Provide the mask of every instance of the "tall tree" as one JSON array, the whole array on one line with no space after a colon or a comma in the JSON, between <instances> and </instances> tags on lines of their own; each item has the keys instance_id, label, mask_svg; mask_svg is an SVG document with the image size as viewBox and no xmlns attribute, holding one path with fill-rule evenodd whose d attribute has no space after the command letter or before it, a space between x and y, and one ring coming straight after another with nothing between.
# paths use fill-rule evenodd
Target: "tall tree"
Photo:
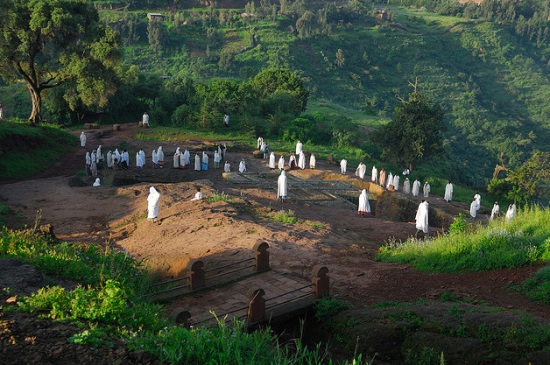
<instances>
[{"instance_id":1,"label":"tall tree","mask_svg":"<svg viewBox=\"0 0 550 365\"><path fill-rule=\"evenodd\" d=\"M42 121L42 99L44 91L65 84L65 98L71 107L81 102L88 106L93 105L104 106L116 90L116 69L120 61L116 34L110 29L100 23L97 11L84 0L1 0L0 8L0 76L7 80L14 81L21 78L28 88L32 102L32 110L29 120L32 124Z\"/></svg>"},{"instance_id":2,"label":"tall tree","mask_svg":"<svg viewBox=\"0 0 550 365\"><path fill-rule=\"evenodd\" d=\"M396 107L393 119L387 124L376 131L373 135L373 141L383 147L383 156L409 168L412 172L413 165L422 160L426 160L440 152L442 148L443 140L442 135L446 128L443 118L444 114L442 110L439 106L420 94L416 90L409 96L408 100L404 100Z\"/></svg>"}]
</instances>

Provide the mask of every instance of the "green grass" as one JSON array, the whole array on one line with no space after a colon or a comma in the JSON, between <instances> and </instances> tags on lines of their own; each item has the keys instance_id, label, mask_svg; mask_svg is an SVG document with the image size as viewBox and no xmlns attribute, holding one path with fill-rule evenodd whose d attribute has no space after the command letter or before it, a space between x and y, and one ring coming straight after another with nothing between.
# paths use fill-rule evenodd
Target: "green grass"
<instances>
[{"instance_id":1,"label":"green grass","mask_svg":"<svg viewBox=\"0 0 550 365\"><path fill-rule=\"evenodd\" d=\"M227 194L223 192L221 193L215 193L211 196L206 198L204 198L204 201L211 203L213 202L217 202L221 201L229 203L233 201L232 200L231 197Z\"/></svg>"},{"instance_id":2,"label":"green grass","mask_svg":"<svg viewBox=\"0 0 550 365\"><path fill-rule=\"evenodd\" d=\"M55 164L69 149L77 146L78 138L62 130L56 126L45 124L35 127L31 127L27 122L19 121L2 121L0 124L0 143L3 147L3 152L0 156L0 179L20 179L34 175Z\"/></svg>"},{"instance_id":3,"label":"green grass","mask_svg":"<svg viewBox=\"0 0 550 365\"><path fill-rule=\"evenodd\" d=\"M381 248L377 256L378 260L390 262L407 263L420 270L439 272L463 272L507 268L525 266L550 259L550 210L535 207L519 211L513 221L498 220L490 222L487 227L473 226L464 231L458 230L449 234L426 240L410 239L404 242L390 241Z\"/></svg>"},{"instance_id":4,"label":"green grass","mask_svg":"<svg viewBox=\"0 0 550 365\"><path fill-rule=\"evenodd\" d=\"M528 279L523 282L521 286L520 291L526 295L533 300L539 302L546 304L550 304L550 266L546 266L537 271L534 277Z\"/></svg>"},{"instance_id":5,"label":"green grass","mask_svg":"<svg viewBox=\"0 0 550 365\"><path fill-rule=\"evenodd\" d=\"M298 223L298 219L294 216L294 211L290 210L288 210L288 212L284 210L280 210L280 211L275 212L268 215L268 218L278 222L290 224L294 224Z\"/></svg>"}]
</instances>

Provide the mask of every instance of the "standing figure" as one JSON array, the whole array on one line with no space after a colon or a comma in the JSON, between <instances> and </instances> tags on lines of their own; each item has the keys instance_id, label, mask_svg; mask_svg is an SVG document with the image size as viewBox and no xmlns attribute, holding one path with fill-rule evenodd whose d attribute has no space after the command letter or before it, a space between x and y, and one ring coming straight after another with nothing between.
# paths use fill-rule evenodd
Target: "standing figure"
<instances>
[{"instance_id":1,"label":"standing figure","mask_svg":"<svg viewBox=\"0 0 550 365\"><path fill-rule=\"evenodd\" d=\"M371 181L374 183L376 183L378 178L378 169L373 164L373 167L371 171Z\"/></svg>"},{"instance_id":2,"label":"standing figure","mask_svg":"<svg viewBox=\"0 0 550 365\"><path fill-rule=\"evenodd\" d=\"M359 197L358 206L358 215L363 216L371 213L370 202L369 204L368 195L366 189L363 189Z\"/></svg>"},{"instance_id":3,"label":"standing figure","mask_svg":"<svg viewBox=\"0 0 550 365\"><path fill-rule=\"evenodd\" d=\"M222 154L221 156L223 161L224 160L226 159L227 146L226 143L223 143L222 148Z\"/></svg>"},{"instance_id":4,"label":"standing figure","mask_svg":"<svg viewBox=\"0 0 550 365\"><path fill-rule=\"evenodd\" d=\"M219 153L218 152L217 150L214 154L214 160L215 168L218 169L221 161L221 157Z\"/></svg>"},{"instance_id":5,"label":"standing figure","mask_svg":"<svg viewBox=\"0 0 550 365\"><path fill-rule=\"evenodd\" d=\"M425 182L425 184L423 188L423 193L424 197L428 197L431 190L430 185L428 182Z\"/></svg>"},{"instance_id":6,"label":"standing figure","mask_svg":"<svg viewBox=\"0 0 550 365\"><path fill-rule=\"evenodd\" d=\"M417 178L413 183L412 191L412 195L415 197L419 195L420 183L420 182Z\"/></svg>"},{"instance_id":7,"label":"standing figure","mask_svg":"<svg viewBox=\"0 0 550 365\"><path fill-rule=\"evenodd\" d=\"M143 164L143 166L144 166L146 162L145 153L143 150L144 149L140 149L139 153L140 153Z\"/></svg>"},{"instance_id":8,"label":"standing figure","mask_svg":"<svg viewBox=\"0 0 550 365\"><path fill-rule=\"evenodd\" d=\"M478 192L474 195L474 199L476 202L476 208L477 206L476 210L479 210L481 205L481 197L479 193Z\"/></svg>"},{"instance_id":9,"label":"standing figure","mask_svg":"<svg viewBox=\"0 0 550 365\"><path fill-rule=\"evenodd\" d=\"M278 167L280 171L284 170L285 160L283 155L281 155L278 162Z\"/></svg>"},{"instance_id":10,"label":"standing figure","mask_svg":"<svg viewBox=\"0 0 550 365\"><path fill-rule=\"evenodd\" d=\"M500 210L498 202L495 202L491 212L490 220L494 220L494 219L499 217L500 215Z\"/></svg>"},{"instance_id":11,"label":"standing figure","mask_svg":"<svg viewBox=\"0 0 550 365\"><path fill-rule=\"evenodd\" d=\"M231 171L230 166L230 165L229 161L226 161L224 165L224 172L229 173Z\"/></svg>"},{"instance_id":12,"label":"standing figure","mask_svg":"<svg viewBox=\"0 0 550 365\"><path fill-rule=\"evenodd\" d=\"M142 127L147 128L149 127L149 116L147 112L144 112L142 119Z\"/></svg>"},{"instance_id":13,"label":"standing figure","mask_svg":"<svg viewBox=\"0 0 550 365\"><path fill-rule=\"evenodd\" d=\"M452 200L453 192L453 184L452 184L449 179L448 183L445 188L444 200L448 202L449 202Z\"/></svg>"},{"instance_id":14,"label":"standing figure","mask_svg":"<svg viewBox=\"0 0 550 365\"><path fill-rule=\"evenodd\" d=\"M477 202L475 198L474 198L471 203L469 212L470 212L471 217L475 219L477 215Z\"/></svg>"},{"instance_id":15,"label":"standing figure","mask_svg":"<svg viewBox=\"0 0 550 365\"><path fill-rule=\"evenodd\" d=\"M91 162L91 166L90 167L91 173L93 177L96 177L98 173L97 164L95 160L95 159L92 158Z\"/></svg>"},{"instance_id":16,"label":"standing figure","mask_svg":"<svg viewBox=\"0 0 550 365\"><path fill-rule=\"evenodd\" d=\"M273 152L271 152L269 158L269 168L272 170L276 168L275 160L275 156Z\"/></svg>"},{"instance_id":17,"label":"standing figure","mask_svg":"<svg viewBox=\"0 0 550 365\"><path fill-rule=\"evenodd\" d=\"M224 120L224 125L225 127L229 127L229 122L230 120L229 115L225 114L224 117L223 122Z\"/></svg>"},{"instance_id":18,"label":"standing figure","mask_svg":"<svg viewBox=\"0 0 550 365\"><path fill-rule=\"evenodd\" d=\"M366 165L364 165L361 161L356 169L355 175L359 177L360 179L364 179L364 178L366 171Z\"/></svg>"},{"instance_id":19,"label":"standing figure","mask_svg":"<svg viewBox=\"0 0 550 365\"><path fill-rule=\"evenodd\" d=\"M312 153L310 157L309 165L310 169L315 169L316 165L316 158L314 154Z\"/></svg>"},{"instance_id":20,"label":"standing figure","mask_svg":"<svg viewBox=\"0 0 550 365\"><path fill-rule=\"evenodd\" d=\"M164 153L162 147L163 146L159 146L157 150L157 156L158 162L157 162L162 168L162 166L164 162Z\"/></svg>"},{"instance_id":21,"label":"standing figure","mask_svg":"<svg viewBox=\"0 0 550 365\"><path fill-rule=\"evenodd\" d=\"M86 170L86 174L88 177L91 173L91 156L89 152L86 152L85 161Z\"/></svg>"},{"instance_id":22,"label":"standing figure","mask_svg":"<svg viewBox=\"0 0 550 365\"><path fill-rule=\"evenodd\" d=\"M0 104L0 120L4 119L3 118L3 106L4 105Z\"/></svg>"},{"instance_id":23,"label":"standing figure","mask_svg":"<svg viewBox=\"0 0 550 365\"><path fill-rule=\"evenodd\" d=\"M201 171L201 159L199 155L200 154L196 154L195 158L194 169L196 171Z\"/></svg>"},{"instance_id":24,"label":"standing figure","mask_svg":"<svg viewBox=\"0 0 550 365\"><path fill-rule=\"evenodd\" d=\"M130 159L129 154L127 150L124 150L121 156L121 158L123 162L123 166L126 170L129 167L130 163Z\"/></svg>"},{"instance_id":25,"label":"standing figure","mask_svg":"<svg viewBox=\"0 0 550 365\"><path fill-rule=\"evenodd\" d=\"M280 202L284 202L287 196L288 188L286 172L283 170L280 175L278 179L277 198Z\"/></svg>"},{"instance_id":26,"label":"standing figure","mask_svg":"<svg viewBox=\"0 0 550 365\"><path fill-rule=\"evenodd\" d=\"M344 157L340 162L341 174L343 174L345 175L347 171L347 161Z\"/></svg>"},{"instance_id":27,"label":"standing figure","mask_svg":"<svg viewBox=\"0 0 550 365\"><path fill-rule=\"evenodd\" d=\"M204 170L204 171L208 170L208 166L209 160L207 153L204 151L203 150L202 159L202 170Z\"/></svg>"},{"instance_id":28,"label":"standing figure","mask_svg":"<svg viewBox=\"0 0 550 365\"><path fill-rule=\"evenodd\" d=\"M184 166L186 166L190 165L190 154L187 148L186 148L183 154L183 162Z\"/></svg>"},{"instance_id":29,"label":"standing figure","mask_svg":"<svg viewBox=\"0 0 550 365\"><path fill-rule=\"evenodd\" d=\"M393 184L395 191L397 191L399 190L400 176L397 174L395 174L393 178Z\"/></svg>"},{"instance_id":30,"label":"standing figure","mask_svg":"<svg viewBox=\"0 0 550 365\"><path fill-rule=\"evenodd\" d=\"M145 163L140 152L137 152L136 155L136 167L139 173L140 172L143 167Z\"/></svg>"},{"instance_id":31,"label":"standing figure","mask_svg":"<svg viewBox=\"0 0 550 365\"><path fill-rule=\"evenodd\" d=\"M149 195L147 199L148 203L148 214L147 219L152 221L155 222L157 221L159 208L160 194L154 187L150 187L150 191Z\"/></svg>"},{"instance_id":32,"label":"standing figure","mask_svg":"<svg viewBox=\"0 0 550 365\"><path fill-rule=\"evenodd\" d=\"M298 163L298 167L303 170L304 170L306 165L305 158L305 154L302 150L299 155Z\"/></svg>"},{"instance_id":33,"label":"standing figure","mask_svg":"<svg viewBox=\"0 0 550 365\"><path fill-rule=\"evenodd\" d=\"M262 150L263 140L263 139L260 135L257 140L257 148L260 152Z\"/></svg>"},{"instance_id":34,"label":"standing figure","mask_svg":"<svg viewBox=\"0 0 550 365\"><path fill-rule=\"evenodd\" d=\"M302 152L303 146L303 145L299 140L296 145L296 149L295 154L298 155Z\"/></svg>"},{"instance_id":35,"label":"standing figure","mask_svg":"<svg viewBox=\"0 0 550 365\"><path fill-rule=\"evenodd\" d=\"M269 149L269 144L265 142L264 141L263 152L262 150L263 154L263 158L266 159L268 158L270 147Z\"/></svg>"},{"instance_id":36,"label":"standing figure","mask_svg":"<svg viewBox=\"0 0 550 365\"><path fill-rule=\"evenodd\" d=\"M408 178L409 177L406 177L403 186L403 192L406 194L410 194L410 188L411 190L410 182Z\"/></svg>"},{"instance_id":37,"label":"standing figure","mask_svg":"<svg viewBox=\"0 0 550 365\"><path fill-rule=\"evenodd\" d=\"M384 168L382 168L379 175L379 182L380 186L384 187L386 182L386 172Z\"/></svg>"},{"instance_id":38,"label":"standing figure","mask_svg":"<svg viewBox=\"0 0 550 365\"><path fill-rule=\"evenodd\" d=\"M153 167L155 170L158 166L158 158L157 151L153 149L152 154L152 161Z\"/></svg>"},{"instance_id":39,"label":"standing figure","mask_svg":"<svg viewBox=\"0 0 550 365\"><path fill-rule=\"evenodd\" d=\"M295 168L297 163L296 162L296 157L293 152L292 154L291 152L290 158L289 156L289 161L288 166L289 164L290 169L294 169Z\"/></svg>"},{"instance_id":40,"label":"standing figure","mask_svg":"<svg viewBox=\"0 0 550 365\"><path fill-rule=\"evenodd\" d=\"M393 185L393 175L390 171L388 178L387 177L386 189L389 189L389 186L392 185Z\"/></svg>"},{"instance_id":41,"label":"standing figure","mask_svg":"<svg viewBox=\"0 0 550 365\"><path fill-rule=\"evenodd\" d=\"M87 140L87 138L84 132L82 132L80 136L80 141L81 147L85 148Z\"/></svg>"},{"instance_id":42,"label":"standing figure","mask_svg":"<svg viewBox=\"0 0 550 365\"><path fill-rule=\"evenodd\" d=\"M108 168L112 168L113 166L113 155L111 151L109 150L107 154L107 166Z\"/></svg>"},{"instance_id":43,"label":"standing figure","mask_svg":"<svg viewBox=\"0 0 550 365\"><path fill-rule=\"evenodd\" d=\"M242 173L246 172L246 164L244 159L242 159L239 164L239 172Z\"/></svg>"},{"instance_id":44,"label":"standing figure","mask_svg":"<svg viewBox=\"0 0 550 365\"><path fill-rule=\"evenodd\" d=\"M510 204L509 206L505 217L507 221L508 221L512 220L515 216L516 210L516 205L514 204Z\"/></svg>"},{"instance_id":45,"label":"standing figure","mask_svg":"<svg viewBox=\"0 0 550 365\"><path fill-rule=\"evenodd\" d=\"M416 223L416 232L415 236L419 234L418 233L422 231L424 234L428 234L429 230L428 215L428 210L429 206L427 201L423 200L422 200L418 207L418 208L415 219Z\"/></svg>"},{"instance_id":46,"label":"standing figure","mask_svg":"<svg viewBox=\"0 0 550 365\"><path fill-rule=\"evenodd\" d=\"M180 147L177 147L173 157L173 168L177 168L176 169L180 168L180 164L181 154Z\"/></svg>"}]
</instances>

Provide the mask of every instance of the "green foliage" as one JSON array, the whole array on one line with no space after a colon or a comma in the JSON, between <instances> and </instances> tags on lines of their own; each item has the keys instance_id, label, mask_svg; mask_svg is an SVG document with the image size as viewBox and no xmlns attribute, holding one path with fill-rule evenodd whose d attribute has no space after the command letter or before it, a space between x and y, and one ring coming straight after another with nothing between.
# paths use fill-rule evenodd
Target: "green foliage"
<instances>
[{"instance_id":1,"label":"green foliage","mask_svg":"<svg viewBox=\"0 0 550 365\"><path fill-rule=\"evenodd\" d=\"M4 17L0 25L0 76L7 80L14 81L20 78L25 82L31 95L33 107L29 120L34 123L42 121L42 92L65 83L66 89L65 97L73 109L80 102L85 104L104 106L116 88L116 68L120 60L116 34L109 28L100 23L97 11L88 3L77 0L35 0L31 1L5 0L0 7L0 12L9 16Z\"/></svg>"},{"instance_id":2,"label":"green foliage","mask_svg":"<svg viewBox=\"0 0 550 365\"><path fill-rule=\"evenodd\" d=\"M461 232L465 232L468 226L468 224L466 220L466 215L463 213L459 213L458 216L454 217L452 222L449 227L449 234L459 233Z\"/></svg>"},{"instance_id":3,"label":"green foliage","mask_svg":"<svg viewBox=\"0 0 550 365\"><path fill-rule=\"evenodd\" d=\"M77 138L62 130L55 126L43 124L38 127L32 127L22 122L12 121L8 122L4 121L0 123L0 145L2 145L2 154L0 154L0 179L20 179L34 175L55 164L62 155L66 153L67 149L77 145ZM40 149L40 153L36 153L37 149Z\"/></svg>"},{"instance_id":4,"label":"green foliage","mask_svg":"<svg viewBox=\"0 0 550 365\"><path fill-rule=\"evenodd\" d=\"M389 241L385 246L381 247L377 259L390 262L409 263L418 269L439 272L460 272L485 270L523 266L550 259L550 210L533 207L520 212L512 221L500 220L493 221L486 227L478 227L472 231L458 232L423 241L414 239L410 239L404 242Z\"/></svg>"},{"instance_id":5,"label":"green foliage","mask_svg":"<svg viewBox=\"0 0 550 365\"><path fill-rule=\"evenodd\" d=\"M317 301L315 305L315 317L319 322L323 323L330 322L334 316L343 310L347 309L347 305L344 301L337 299L328 298L324 298Z\"/></svg>"},{"instance_id":6,"label":"green foliage","mask_svg":"<svg viewBox=\"0 0 550 365\"><path fill-rule=\"evenodd\" d=\"M408 101L402 103L396 107L394 117L392 121L378 130L373 135L372 141L382 146L383 150L382 157L386 157L404 166L411 167L419 161L429 159L442 150L442 135L446 128L443 119L443 111L438 105L432 104L429 100L415 93L410 96Z\"/></svg>"},{"instance_id":7,"label":"green foliage","mask_svg":"<svg viewBox=\"0 0 550 365\"><path fill-rule=\"evenodd\" d=\"M291 224L295 224L298 223L298 219L294 216L294 211L290 210L287 212L283 210L280 210L269 215L269 218L274 220L274 221Z\"/></svg>"},{"instance_id":8,"label":"green foliage","mask_svg":"<svg viewBox=\"0 0 550 365\"><path fill-rule=\"evenodd\" d=\"M521 291L533 300L547 304L550 304L550 266L545 266L537 271L534 277L528 279L523 282L521 287ZM544 244L550 245L550 239Z\"/></svg>"},{"instance_id":9,"label":"green foliage","mask_svg":"<svg viewBox=\"0 0 550 365\"><path fill-rule=\"evenodd\" d=\"M216 202L222 201L225 202L230 203L232 202L232 198L227 194L223 192L221 193L216 193L209 197L205 198L204 197L204 201L211 203Z\"/></svg>"}]
</instances>

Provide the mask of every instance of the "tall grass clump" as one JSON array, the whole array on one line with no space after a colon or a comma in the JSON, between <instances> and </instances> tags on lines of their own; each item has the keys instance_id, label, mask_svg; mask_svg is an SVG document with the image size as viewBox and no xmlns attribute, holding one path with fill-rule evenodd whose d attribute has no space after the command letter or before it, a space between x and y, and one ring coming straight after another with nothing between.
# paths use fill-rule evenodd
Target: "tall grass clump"
<instances>
[{"instance_id":1,"label":"tall grass clump","mask_svg":"<svg viewBox=\"0 0 550 365\"><path fill-rule=\"evenodd\" d=\"M550 304L550 266L545 266L537 271L534 277L528 279L523 282L521 289L523 293L535 301L541 302L546 304Z\"/></svg>"},{"instance_id":2,"label":"tall grass clump","mask_svg":"<svg viewBox=\"0 0 550 365\"><path fill-rule=\"evenodd\" d=\"M288 210L288 212L284 210L281 210L272 214L271 214L270 218L274 220L275 221L283 223L294 224L298 223L298 219L294 216L294 211L290 210Z\"/></svg>"},{"instance_id":3,"label":"tall grass clump","mask_svg":"<svg viewBox=\"0 0 550 365\"><path fill-rule=\"evenodd\" d=\"M420 240L412 238L402 242L392 239L380 248L377 259L383 261L412 264L416 269L438 272L463 272L518 267L532 264L550 259L550 210L537 207L532 207L519 212L511 222L502 219L490 222L486 227L479 226L474 229L462 229L454 230L448 234L424 240Z\"/></svg>"}]
</instances>

